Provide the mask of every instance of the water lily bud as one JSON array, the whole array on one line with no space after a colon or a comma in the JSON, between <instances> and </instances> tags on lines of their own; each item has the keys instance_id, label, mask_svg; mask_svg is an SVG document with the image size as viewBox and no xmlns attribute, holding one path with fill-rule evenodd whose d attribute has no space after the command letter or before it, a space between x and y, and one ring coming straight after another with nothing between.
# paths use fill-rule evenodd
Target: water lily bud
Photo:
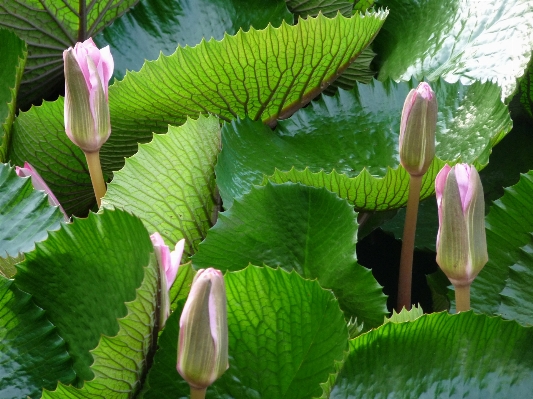
<instances>
[{"instance_id":1,"label":"water lily bud","mask_svg":"<svg viewBox=\"0 0 533 399\"><path fill-rule=\"evenodd\" d=\"M437 119L437 102L436 97L430 86L426 82L421 82L417 88L410 91L404 103L401 119L399 145L400 161L402 165L411 176L422 176L428 169L435 155L435 135Z\"/></svg>"},{"instance_id":2,"label":"water lily bud","mask_svg":"<svg viewBox=\"0 0 533 399\"><path fill-rule=\"evenodd\" d=\"M226 295L223 276L221 272L215 269L210 268L199 270L193 281L191 290L180 319L180 329L178 349L177 369L180 374L189 384L193 389L205 389L221 376L229 368L228 357L228 333L226 299Z\"/></svg>"},{"instance_id":3,"label":"water lily bud","mask_svg":"<svg viewBox=\"0 0 533 399\"><path fill-rule=\"evenodd\" d=\"M66 222L67 220L67 223L70 219L53 193L44 180L39 174L33 167L32 165L27 162L25 162L23 167L16 166L15 170L17 175L20 177L31 177L32 184L35 189L43 191L48 195L48 201L51 206L58 206L63 214Z\"/></svg>"},{"instance_id":4,"label":"water lily bud","mask_svg":"<svg viewBox=\"0 0 533 399\"><path fill-rule=\"evenodd\" d=\"M169 291L176 278L184 249L185 240L183 239L179 241L175 246L175 250L171 252L168 246L165 244L163 239L160 234L156 232L150 236L154 249L155 254L160 268L161 282L161 301L160 328L163 328L170 314L170 306Z\"/></svg>"},{"instance_id":5,"label":"water lily bud","mask_svg":"<svg viewBox=\"0 0 533 399\"><path fill-rule=\"evenodd\" d=\"M488 260L485 227L485 207L483 189L479 175L475 167L465 164L457 164L452 168L446 164L437 176L435 182L439 221L439 227L437 239L437 262L454 286L469 286Z\"/></svg>"},{"instance_id":6,"label":"water lily bud","mask_svg":"<svg viewBox=\"0 0 533 399\"><path fill-rule=\"evenodd\" d=\"M108 101L108 85L114 69L114 62L108 46L98 49L91 38L81 43L77 43L74 48L71 47L63 52L65 79L65 91L64 116L66 133L71 140L85 152L90 153L98 151L107 140L111 132L111 128Z\"/></svg>"}]
</instances>

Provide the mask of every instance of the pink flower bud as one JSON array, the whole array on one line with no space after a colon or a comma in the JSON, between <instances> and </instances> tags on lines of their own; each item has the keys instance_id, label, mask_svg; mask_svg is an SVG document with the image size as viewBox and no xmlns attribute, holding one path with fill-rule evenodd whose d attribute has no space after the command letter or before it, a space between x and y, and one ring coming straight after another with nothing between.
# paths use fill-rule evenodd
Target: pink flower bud
<instances>
[{"instance_id":1,"label":"pink flower bud","mask_svg":"<svg viewBox=\"0 0 533 399\"><path fill-rule=\"evenodd\" d=\"M184 249L185 240L183 239L179 241L175 246L175 250L171 252L168 246L165 244L163 239L160 234L156 232L150 236L154 247L154 251L160 267L161 283L161 311L160 322L161 328L163 328L170 314L170 308L169 291L176 278Z\"/></svg>"},{"instance_id":2,"label":"pink flower bud","mask_svg":"<svg viewBox=\"0 0 533 399\"><path fill-rule=\"evenodd\" d=\"M423 175L428 169L435 155L435 136L437 117L437 102L436 97L430 86L426 82L421 82L417 88L410 91L404 103L401 119L399 145L400 161L402 165L410 175L417 176Z\"/></svg>"},{"instance_id":3,"label":"pink flower bud","mask_svg":"<svg viewBox=\"0 0 533 399\"><path fill-rule=\"evenodd\" d=\"M193 281L192 288L183 310L180 320L180 328L178 350L177 370L190 386L196 389L205 389L221 376L229 368L228 357L228 332L225 285L222 273L215 269L199 270Z\"/></svg>"},{"instance_id":4,"label":"pink flower bud","mask_svg":"<svg viewBox=\"0 0 533 399\"><path fill-rule=\"evenodd\" d=\"M467 164L457 164L452 168L446 164L436 177L435 185L438 208L439 224L437 239L437 262L454 286L466 286L471 284L488 260L485 227L485 209L483 189L479 175L475 167Z\"/></svg>"},{"instance_id":5,"label":"pink flower bud","mask_svg":"<svg viewBox=\"0 0 533 399\"><path fill-rule=\"evenodd\" d=\"M25 162L23 167L16 166L15 170L17 175L20 177L31 177L33 187L37 190L44 191L48 196L48 201L51 206L58 206L63 214L66 222L70 220L68 216L55 196L44 180L32 166L32 165L27 162Z\"/></svg>"},{"instance_id":6,"label":"pink flower bud","mask_svg":"<svg viewBox=\"0 0 533 399\"><path fill-rule=\"evenodd\" d=\"M63 52L65 79L65 92L64 115L66 133L71 140L85 152L97 152L107 140L111 132L111 128L108 101L108 85L114 69L114 63L108 46L98 49L91 38L81 43L77 43L74 48L71 47Z\"/></svg>"}]
</instances>

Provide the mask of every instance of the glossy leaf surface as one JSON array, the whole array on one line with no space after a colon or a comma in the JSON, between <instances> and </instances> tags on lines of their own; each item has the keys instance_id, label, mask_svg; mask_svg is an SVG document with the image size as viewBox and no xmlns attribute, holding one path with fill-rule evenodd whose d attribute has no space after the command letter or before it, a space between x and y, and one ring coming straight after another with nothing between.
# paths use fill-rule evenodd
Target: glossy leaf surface
<instances>
[{"instance_id":1,"label":"glossy leaf surface","mask_svg":"<svg viewBox=\"0 0 533 399\"><path fill-rule=\"evenodd\" d=\"M289 183L281 185L269 184L263 187L254 187L249 194L238 199L230 210L220 214L217 224L209 231L205 240L199 245L199 250L193 257L193 267L198 268L215 267L222 270L239 270L251 263L294 270L306 278L317 279L321 286L335 291L341 307L348 317L357 317L359 323L364 322L366 329L380 325L386 312L386 298L369 270L357 264L356 257L357 226L356 215L349 204L326 190Z\"/></svg>"},{"instance_id":2,"label":"glossy leaf surface","mask_svg":"<svg viewBox=\"0 0 533 399\"><path fill-rule=\"evenodd\" d=\"M127 315L123 318L118 320L119 330L115 336L102 336L97 348L91 351L94 361L91 368L95 375L94 379L85 383L82 389L60 384L55 391L43 393L43 399L128 399L134 397L139 392L146 377L148 366L151 362L156 349L156 334L153 330L157 328L158 318L157 299L159 286L158 281L158 266L155 256L151 256L149 265L144 268L144 277L141 285L136 291L136 297L133 301L126 303Z\"/></svg>"},{"instance_id":3,"label":"glossy leaf surface","mask_svg":"<svg viewBox=\"0 0 533 399\"><path fill-rule=\"evenodd\" d=\"M475 81L496 81L502 88L502 100L508 97L516 90L517 78L522 76L530 59L533 46L533 8L530 1L526 0L497 1L493 0L479 2L455 0L445 2L425 0L415 2L408 0L380 0L376 5L391 9L391 15L375 42L374 50L379 54L379 79L409 80L413 77L419 79L426 78L433 81L441 77L450 82L460 81L464 84L471 84Z\"/></svg>"},{"instance_id":4,"label":"glossy leaf surface","mask_svg":"<svg viewBox=\"0 0 533 399\"><path fill-rule=\"evenodd\" d=\"M220 41L211 40L193 48L179 48L170 57L162 56L156 61L146 63L141 71L127 74L123 81L115 83L110 89L110 104L113 132L106 146L102 147L102 159L105 167L116 170L122 166L124 156L129 156L136 151L137 142L148 141L153 132L159 133L166 132L168 124L177 126L183 124L188 116L195 117L201 113L211 113L226 121L247 115L254 119L272 123L278 118L286 118L313 98L332 82L360 53L371 42L386 18L386 11L362 16L357 15L349 19L341 16L331 19L321 16L300 21L295 27L283 23L278 29L270 26L263 30L251 29L247 32L239 32L234 36L226 36Z\"/></svg>"},{"instance_id":5,"label":"glossy leaf surface","mask_svg":"<svg viewBox=\"0 0 533 399\"><path fill-rule=\"evenodd\" d=\"M294 16L288 11L284 0L271 0L267 2L258 0L141 0L134 8L107 28L94 39L100 48L109 44L115 63L114 77L121 80L128 70L140 70L146 60L155 60L162 53L167 56L175 52L177 47L194 46L200 43L203 39L208 40L212 37L216 40L221 40L225 34L234 35L241 29L247 31L252 27L263 30L270 23L277 28L283 20L291 24Z\"/></svg>"},{"instance_id":6,"label":"glossy leaf surface","mask_svg":"<svg viewBox=\"0 0 533 399\"><path fill-rule=\"evenodd\" d=\"M377 399L395 397L438 398L463 397L474 398L503 397L526 397L533 388L533 329L522 327L517 323L467 312L454 315L443 313L425 315L413 322L403 323L390 323L350 341L350 353L330 395L330 399L367 398ZM398 376L391 380L390 375Z\"/></svg>"},{"instance_id":7,"label":"glossy leaf surface","mask_svg":"<svg viewBox=\"0 0 533 399\"><path fill-rule=\"evenodd\" d=\"M36 242L44 240L47 236L49 230L57 230L60 226L60 222L64 220L61 212L58 207L53 207L49 205L47 197L43 192L34 189L30 178L19 178L14 169L4 164L0 164L0 227L0 257L4 258L9 256L16 257L19 253L31 251Z\"/></svg>"},{"instance_id":8,"label":"glossy leaf surface","mask_svg":"<svg viewBox=\"0 0 533 399\"><path fill-rule=\"evenodd\" d=\"M30 295L24 293L15 287L12 280L8 280L0 276L0 376L0 398L41 398L41 388L54 389L58 380L69 384L75 377L71 360L67 352L65 342L58 336L54 326L45 318L45 312L34 304Z\"/></svg>"},{"instance_id":9,"label":"glossy leaf surface","mask_svg":"<svg viewBox=\"0 0 533 399\"><path fill-rule=\"evenodd\" d=\"M327 189L350 201L357 209L372 210L394 209L404 206L407 201L409 175L399 166L398 143L401 109L409 89L416 87L416 82L400 83L375 81L370 85L359 84L353 91L341 91L333 97L323 97L279 124L275 131L249 120L235 121L223 127L222 150L216 169L217 179L225 208L229 208L234 197L247 193L253 184L262 184L265 174L278 183L293 181ZM433 84L439 105L436 154L438 158L425 176L422 189L422 199L434 193L434 179L446 160L454 162L460 159L464 162L486 165L492 147L511 129L511 121L506 108L500 100L499 87L489 83L466 86L439 81Z\"/></svg>"},{"instance_id":10,"label":"glossy leaf surface","mask_svg":"<svg viewBox=\"0 0 533 399\"><path fill-rule=\"evenodd\" d=\"M91 214L88 219L76 219L73 224L62 225L61 229L51 233L46 241L37 245L34 251L26 254L26 260L18 266L18 270L15 280L18 288L33 295L34 302L46 311L47 318L56 326L58 332L66 342L68 350L74 362L74 366L79 382L93 379L94 373L88 368L93 362L93 356L88 352L97 346L102 335L113 336L119 332L118 319L127 315L126 303L135 299L137 289L143 280L144 268L149 262L149 255L153 248L147 232L139 219L123 211L107 211L100 215Z\"/></svg>"}]
</instances>

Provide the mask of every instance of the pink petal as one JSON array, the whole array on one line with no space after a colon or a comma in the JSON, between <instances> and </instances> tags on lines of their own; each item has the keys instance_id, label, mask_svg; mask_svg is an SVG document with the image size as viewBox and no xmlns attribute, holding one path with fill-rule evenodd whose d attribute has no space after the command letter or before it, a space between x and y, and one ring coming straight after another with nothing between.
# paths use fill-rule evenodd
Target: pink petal
<instances>
[{"instance_id":1,"label":"pink petal","mask_svg":"<svg viewBox=\"0 0 533 399\"><path fill-rule=\"evenodd\" d=\"M462 205L463 213L465 213L469 203L473 195L468 193L470 182L470 166L467 164L458 164L454 166L455 170L458 187Z\"/></svg>"},{"instance_id":2,"label":"pink petal","mask_svg":"<svg viewBox=\"0 0 533 399\"><path fill-rule=\"evenodd\" d=\"M439 172L436 177L435 182L435 187L438 210L439 226L437 237L437 246L438 246L440 235L440 227L442 223L442 198L448 175L452 168L446 163L445 165Z\"/></svg>"},{"instance_id":3,"label":"pink petal","mask_svg":"<svg viewBox=\"0 0 533 399\"><path fill-rule=\"evenodd\" d=\"M175 246L175 250L171 252L170 256L171 258L170 266L168 270L166 270L167 286L169 291L176 278L183 253L184 251L185 239L181 239Z\"/></svg>"},{"instance_id":4,"label":"pink petal","mask_svg":"<svg viewBox=\"0 0 533 399\"><path fill-rule=\"evenodd\" d=\"M31 177L33 187L37 190L44 191L48 196L48 201L51 206L58 206L63 214L66 221L70 220L68 216L55 196L44 180L34 168L26 161L23 168L16 166L15 171L19 177Z\"/></svg>"}]
</instances>

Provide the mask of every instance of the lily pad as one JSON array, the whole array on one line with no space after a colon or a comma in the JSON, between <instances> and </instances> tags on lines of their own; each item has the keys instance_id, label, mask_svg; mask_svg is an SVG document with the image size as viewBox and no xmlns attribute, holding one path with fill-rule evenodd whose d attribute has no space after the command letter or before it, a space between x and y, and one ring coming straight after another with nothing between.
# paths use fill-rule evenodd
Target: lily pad
<instances>
[{"instance_id":1,"label":"lily pad","mask_svg":"<svg viewBox=\"0 0 533 399\"><path fill-rule=\"evenodd\" d=\"M159 232L165 240L166 244L172 247L182 238L186 239L185 254L192 255L197 249L199 243L204 239L208 229L215 223L218 209L217 190L215 182L214 167L220 146L220 128L218 119L212 116L208 117L201 116L198 120L189 120L180 127L169 126L169 132L164 135L154 135L152 142L140 145L139 152L127 160L124 168L116 173L102 202L102 206L121 208L133 213L142 219L149 233Z\"/></svg>"},{"instance_id":2,"label":"lily pad","mask_svg":"<svg viewBox=\"0 0 533 399\"><path fill-rule=\"evenodd\" d=\"M531 56L533 45L533 8L528 0L485 0L481 3L460 0L442 1L380 0L377 5L391 10L391 15L380 34L374 42L374 49L379 55L379 79L409 80L413 77L419 79L426 78L430 81L435 81L441 77L452 84L460 80L463 84L471 84L477 81L494 81L502 88L502 99L510 98L517 86L517 79L523 75Z\"/></svg>"},{"instance_id":3,"label":"lily pad","mask_svg":"<svg viewBox=\"0 0 533 399\"><path fill-rule=\"evenodd\" d=\"M316 279L324 287L334 291L347 318L356 317L359 323L363 322L366 330L381 324L386 313L386 299L381 288L372 275L371 271L357 264L356 257L357 226L356 215L348 202L322 188L315 188L292 183L277 185L270 183L263 187L254 187L250 193L238 199L230 210L220 214L217 223L209 232L192 259L194 268L215 267L222 270L241 270L249 264L264 264L271 267L281 267L287 270L295 270L305 278Z\"/></svg>"},{"instance_id":4,"label":"lily pad","mask_svg":"<svg viewBox=\"0 0 533 399\"><path fill-rule=\"evenodd\" d=\"M290 181L326 188L351 202L359 210L383 210L401 208L407 201L409 174L399 165L398 142L401 110L408 91L417 85L416 81L396 83L375 81L370 85L358 84L353 91L341 91L334 97L323 97L293 115L290 119L280 122L274 131L259 123L248 120L238 120L224 126L222 133L222 149L216 169L217 180L225 208L230 208L234 198L248 192L253 184L262 184L265 174L272 181L279 183ZM441 80L432 85L439 104L437 128L437 157L424 178L421 197L426 198L434 193L434 179L446 161L453 164L459 160L481 166L486 164L492 147L510 131L512 124L506 106L501 102L499 87L491 83L476 83L470 86L463 86L459 83L449 84Z\"/></svg>"},{"instance_id":5,"label":"lily pad","mask_svg":"<svg viewBox=\"0 0 533 399\"><path fill-rule=\"evenodd\" d=\"M533 389L533 329L523 327L512 321L467 312L454 315L443 313L425 315L412 322L402 323L390 323L350 341L350 353L330 395L330 399L367 398L378 399L396 397L443 398L458 397L462 398L527 397Z\"/></svg>"},{"instance_id":6,"label":"lily pad","mask_svg":"<svg viewBox=\"0 0 533 399\"><path fill-rule=\"evenodd\" d=\"M53 207L49 205L46 194L33 188L30 178L19 178L14 169L5 164L0 164L0 226L0 258L16 257L21 253L33 250L36 242L46 239L48 231L57 230L64 219L62 214L58 207Z\"/></svg>"},{"instance_id":7,"label":"lily pad","mask_svg":"<svg viewBox=\"0 0 533 399\"><path fill-rule=\"evenodd\" d=\"M267 2L260 0L141 0L136 6L97 36L95 40L99 47L110 45L115 64L114 77L121 80L128 70L140 70L146 60L155 60L162 53L167 56L175 52L177 47L194 46L200 43L203 39L208 40L212 37L216 40L221 40L225 34L234 35L241 29L246 31L253 27L257 29L265 29L269 23L277 27L284 21L292 23L293 15L288 11L284 0L271 0Z\"/></svg>"}]
</instances>

